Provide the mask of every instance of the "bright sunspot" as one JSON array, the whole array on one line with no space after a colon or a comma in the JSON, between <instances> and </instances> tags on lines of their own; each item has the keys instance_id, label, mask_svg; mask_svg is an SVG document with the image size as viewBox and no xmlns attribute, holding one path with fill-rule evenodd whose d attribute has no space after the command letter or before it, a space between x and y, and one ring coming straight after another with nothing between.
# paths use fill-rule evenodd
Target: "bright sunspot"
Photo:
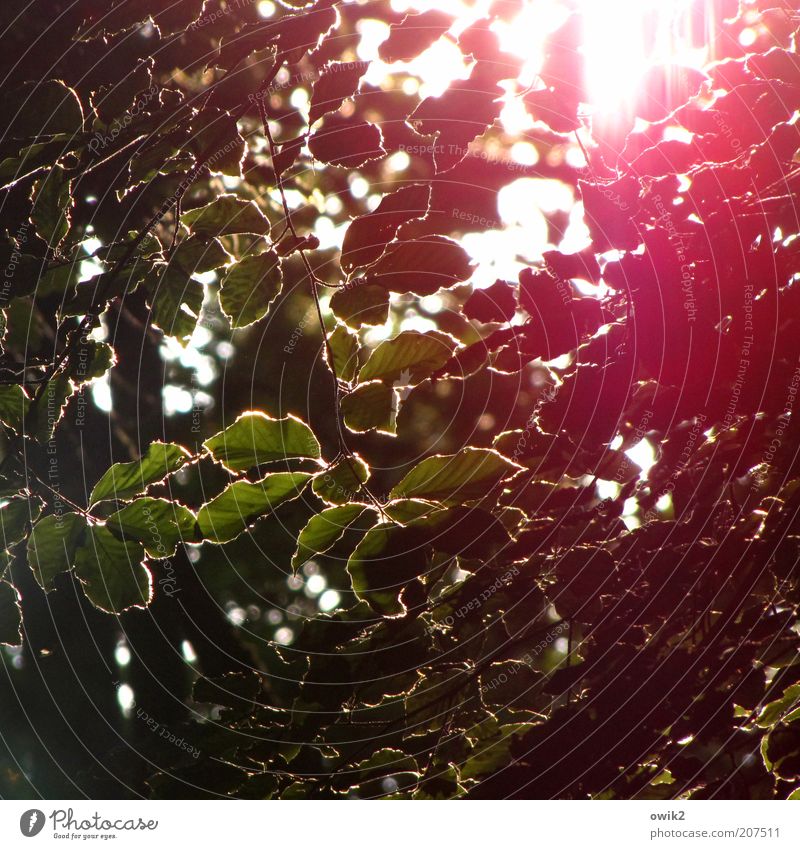
<instances>
[{"instance_id":1,"label":"bright sunspot","mask_svg":"<svg viewBox=\"0 0 800 849\"><path fill-rule=\"evenodd\" d=\"M672 65L700 68L708 59L707 51L693 46L693 0L527 0L512 19L497 18L491 26L503 50L523 60L518 78L504 83L506 90L500 123L509 139L518 138L535 124L520 94L544 86L541 76L549 37L567 23L574 12L582 16L581 41L574 65L584 67L585 101L578 110L585 128L579 131L586 146L592 147L592 125L607 128L617 126L625 133L632 123L635 105L651 66ZM552 205L547 180L522 178L505 187L498 198L498 216L505 230L465 234L462 244L480 267L472 283L482 288L501 276L512 278L527 263L536 260L543 252L554 247L571 254L589 244L581 207L568 187L562 186L568 197L557 204L569 217L569 225L556 243L551 245L544 215ZM441 10L455 17L450 32L405 67L408 72L419 77L419 93L422 97L441 94L453 80L469 76L469 65L454 42L458 35L489 12L493 0L394 0L392 7L399 12ZM562 154L569 164L579 168L585 164L584 151L570 134L565 139ZM360 57L373 59L388 30L383 24L360 47ZM379 83L390 67L378 61L373 64L370 82ZM511 146L510 157L516 162L529 165L519 144Z\"/></svg>"},{"instance_id":2,"label":"bright sunspot","mask_svg":"<svg viewBox=\"0 0 800 849\"><path fill-rule=\"evenodd\" d=\"M594 109L603 112L617 110L629 111L632 106L648 67L658 63L672 63L692 66L702 62L702 57L692 50L688 41L689 28L688 21L692 0L580 0L579 5L585 21L583 51L586 63L586 78L588 93Z\"/></svg>"}]
</instances>

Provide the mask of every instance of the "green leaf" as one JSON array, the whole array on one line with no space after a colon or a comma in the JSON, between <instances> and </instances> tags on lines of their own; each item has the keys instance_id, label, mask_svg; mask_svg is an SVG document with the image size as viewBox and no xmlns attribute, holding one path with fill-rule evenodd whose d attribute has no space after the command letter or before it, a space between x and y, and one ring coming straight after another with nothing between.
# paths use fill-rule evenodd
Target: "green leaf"
<instances>
[{"instance_id":1,"label":"green leaf","mask_svg":"<svg viewBox=\"0 0 800 849\"><path fill-rule=\"evenodd\" d=\"M137 461L115 464L105 472L92 491L90 499L91 506L105 499L125 500L144 492L149 485L162 481L165 477L181 468L191 457L190 451L178 444L156 441L150 445L145 456Z\"/></svg>"},{"instance_id":2,"label":"green leaf","mask_svg":"<svg viewBox=\"0 0 800 849\"><path fill-rule=\"evenodd\" d=\"M245 471L260 464L288 458L307 458L317 460L321 457L320 445L309 426L294 416L275 419L258 410L243 413L230 427L206 440L204 446L216 460L232 471Z\"/></svg>"},{"instance_id":3,"label":"green leaf","mask_svg":"<svg viewBox=\"0 0 800 849\"><path fill-rule=\"evenodd\" d=\"M197 515L197 523L201 534L204 539L217 543L222 543L230 541L237 537L256 519L270 512L280 504L298 497L303 487L312 476L308 473L296 472L273 473L256 482L237 481L230 485L218 496L202 506Z\"/></svg>"},{"instance_id":4,"label":"green leaf","mask_svg":"<svg viewBox=\"0 0 800 849\"><path fill-rule=\"evenodd\" d=\"M403 615L406 609L399 597L402 590L408 582L425 573L428 569L429 553L424 541L424 535L414 529L404 528L391 523L381 523L370 529L356 547L348 561L347 570L351 577L353 590L359 599L365 601L379 614L392 617Z\"/></svg>"},{"instance_id":5,"label":"green leaf","mask_svg":"<svg viewBox=\"0 0 800 849\"><path fill-rule=\"evenodd\" d=\"M785 689L781 697L768 703L761 711L756 721L760 728L768 728L774 726L786 716L796 705L800 704L800 683L792 685Z\"/></svg>"},{"instance_id":6,"label":"green leaf","mask_svg":"<svg viewBox=\"0 0 800 849\"><path fill-rule=\"evenodd\" d=\"M194 542L196 517L188 508L175 502L159 498L146 497L137 499L107 518L107 526L120 532L125 537L141 542L144 546L149 556L155 559L162 559L174 554L178 544L182 542Z\"/></svg>"},{"instance_id":7,"label":"green leaf","mask_svg":"<svg viewBox=\"0 0 800 849\"><path fill-rule=\"evenodd\" d=\"M69 377L78 384L89 382L103 376L115 364L116 358L114 349L106 343L90 339L79 347L75 359L75 364L69 373Z\"/></svg>"},{"instance_id":8,"label":"green leaf","mask_svg":"<svg viewBox=\"0 0 800 849\"><path fill-rule=\"evenodd\" d=\"M27 544L28 560L36 580L45 591L52 590L55 576L70 569L73 563L76 551L87 528L87 521L82 515L70 512L63 514L48 515L35 524Z\"/></svg>"},{"instance_id":9,"label":"green leaf","mask_svg":"<svg viewBox=\"0 0 800 849\"><path fill-rule=\"evenodd\" d=\"M328 504L333 505L345 504L353 500L361 489L361 485L367 481L370 473L368 465L357 455L342 459L314 477L312 488L315 494Z\"/></svg>"},{"instance_id":10,"label":"green leaf","mask_svg":"<svg viewBox=\"0 0 800 849\"><path fill-rule=\"evenodd\" d=\"M357 335L342 324L337 324L336 328L328 335L328 344L333 354L333 365L336 377L349 383L354 381L358 372L359 362L358 358L359 344ZM328 352L326 348L325 355L328 360Z\"/></svg>"},{"instance_id":11,"label":"green leaf","mask_svg":"<svg viewBox=\"0 0 800 849\"><path fill-rule=\"evenodd\" d=\"M396 397L393 389L380 380L360 384L350 393L342 398L341 407L344 423L350 431L361 433L374 429L390 435L395 435Z\"/></svg>"},{"instance_id":12,"label":"green leaf","mask_svg":"<svg viewBox=\"0 0 800 849\"><path fill-rule=\"evenodd\" d=\"M370 325L375 326L384 324L388 320L390 300L389 294L383 287L366 283L365 279L361 278L337 289L331 297L330 306L335 315L349 326L357 329L364 325Z\"/></svg>"},{"instance_id":13,"label":"green leaf","mask_svg":"<svg viewBox=\"0 0 800 849\"><path fill-rule=\"evenodd\" d=\"M206 240L196 236L192 236L179 243L170 256L169 264L176 263L182 271L190 275L208 272L229 264L233 259L216 238Z\"/></svg>"},{"instance_id":14,"label":"green leaf","mask_svg":"<svg viewBox=\"0 0 800 849\"><path fill-rule=\"evenodd\" d=\"M45 175L34 184L31 200L33 204L31 218L38 234L51 249L57 249L68 233L70 224L69 211L71 204L71 181L66 178L64 168L56 164L47 171Z\"/></svg>"},{"instance_id":15,"label":"green leaf","mask_svg":"<svg viewBox=\"0 0 800 849\"><path fill-rule=\"evenodd\" d=\"M468 730L465 735L470 744L469 753L461 769L461 779L474 779L497 772L509 762L513 744L531 729L532 725L523 723L502 726L496 717L489 717L483 722ZM496 664L489 668L494 671L494 675L499 676L499 670L506 666L509 670L502 678L506 679L516 674L522 668L523 674L518 687L530 686L529 679L536 674L524 668L522 664L509 663L504 665ZM488 673L484 678L492 678ZM513 701L513 694L509 701Z\"/></svg>"},{"instance_id":16,"label":"green leaf","mask_svg":"<svg viewBox=\"0 0 800 849\"><path fill-rule=\"evenodd\" d=\"M48 382L42 394L42 400L36 410L35 420L30 422L29 429L40 443L45 443L52 439L56 427L64 414L68 402L74 393L76 388L67 376L63 374Z\"/></svg>"},{"instance_id":17,"label":"green leaf","mask_svg":"<svg viewBox=\"0 0 800 849\"><path fill-rule=\"evenodd\" d=\"M24 419L29 409L30 401L22 386L14 384L10 385L0 386L0 422L18 433L22 433Z\"/></svg>"},{"instance_id":18,"label":"green leaf","mask_svg":"<svg viewBox=\"0 0 800 849\"><path fill-rule=\"evenodd\" d=\"M41 502L36 498L18 497L7 501L0 506L0 548L5 549L10 547L25 537L27 523L36 521L41 511Z\"/></svg>"},{"instance_id":19,"label":"green leaf","mask_svg":"<svg viewBox=\"0 0 800 849\"><path fill-rule=\"evenodd\" d=\"M21 628L22 620L20 604L20 596L15 587L6 581L0 580L0 644L18 646L22 644L22 637Z\"/></svg>"},{"instance_id":20,"label":"green leaf","mask_svg":"<svg viewBox=\"0 0 800 849\"><path fill-rule=\"evenodd\" d=\"M330 549L344 534L348 527L370 508L363 504L357 503L352 503L341 506L331 507L312 517L300 533L298 540L298 547L292 559L292 565L294 572L298 571L309 559Z\"/></svg>"},{"instance_id":21,"label":"green leaf","mask_svg":"<svg viewBox=\"0 0 800 849\"><path fill-rule=\"evenodd\" d=\"M280 292L282 281L281 260L272 250L259 254L248 256L228 268L222 279L219 297L221 306L226 315L230 318L232 327L241 328L253 323L266 315L272 302Z\"/></svg>"},{"instance_id":22,"label":"green leaf","mask_svg":"<svg viewBox=\"0 0 800 849\"><path fill-rule=\"evenodd\" d=\"M180 339L187 339L193 333L203 303L205 290L202 284L191 277L189 273L177 266L163 263L156 263L147 284L149 295L148 300L152 308L152 322L167 335Z\"/></svg>"},{"instance_id":23,"label":"green leaf","mask_svg":"<svg viewBox=\"0 0 800 849\"><path fill-rule=\"evenodd\" d=\"M390 493L391 498L422 498L452 504L459 504L485 496L497 485L523 468L492 449L468 447L453 455L437 455L424 460L411 470Z\"/></svg>"},{"instance_id":24,"label":"green leaf","mask_svg":"<svg viewBox=\"0 0 800 849\"><path fill-rule=\"evenodd\" d=\"M396 501L391 502L385 506L384 511L392 520L401 524L406 524L410 522L421 518L441 509L440 506L432 502L413 499L401 499Z\"/></svg>"},{"instance_id":25,"label":"green leaf","mask_svg":"<svg viewBox=\"0 0 800 849\"><path fill-rule=\"evenodd\" d=\"M447 334L436 332L403 331L392 339L382 342L374 349L361 370L360 379L366 381L376 379L391 382L404 378L404 385L410 382L419 382L441 367L450 359L456 346L455 341Z\"/></svg>"},{"instance_id":26,"label":"green leaf","mask_svg":"<svg viewBox=\"0 0 800 849\"><path fill-rule=\"evenodd\" d=\"M230 194L224 194L205 206L184 212L181 220L195 235L209 237L247 233L266 235L270 232L270 222L253 201L247 201Z\"/></svg>"},{"instance_id":27,"label":"green leaf","mask_svg":"<svg viewBox=\"0 0 800 849\"><path fill-rule=\"evenodd\" d=\"M76 551L74 569L75 573L82 583L87 598L98 608L108 613L119 613L132 607L146 607L152 599L152 578L149 571L142 562L146 553L140 543L119 541L108 528L101 526L89 526L84 543Z\"/></svg>"}]
</instances>

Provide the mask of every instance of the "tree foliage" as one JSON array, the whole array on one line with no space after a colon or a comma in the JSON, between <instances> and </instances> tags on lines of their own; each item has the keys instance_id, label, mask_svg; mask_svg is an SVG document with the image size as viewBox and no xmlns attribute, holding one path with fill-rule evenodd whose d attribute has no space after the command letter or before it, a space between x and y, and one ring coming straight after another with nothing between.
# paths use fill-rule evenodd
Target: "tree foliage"
<instances>
[{"instance_id":1,"label":"tree foliage","mask_svg":"<svg viewBox=\"0 0 800 849\"><path fill-rule=\"evenodd\" d=\"M81 737L94 736L68 683L78 675L101 725L84 761L62 742L52 752L81 762L71 786L9 768L18 787L153 796L328 797L786 797L800 788L799 487L797 394L800 378L797 212L800 76L793 9L773 1L697 3L695 22L714 21L713 62L703 70L654 67L630 116L588 119L578 12L547 36L538 79L526 84L522 59L502 49L496 24L513 22L524 0L499 0L466 28L438 9L398 14L388 2L152 0L16 0L3 6L3 73L9 110L0 155L3 218L0 375L2 563L0 633L31 703L43 682L67 702L61 717ZM539 182L559 181L584 216L587 246L575 253L558 249L569 223L562 209L546 212L548 250L519 266L517 277L480 286L463 235L499 229L497 194L523 178L533 207ZM426 97L405 63L442 40L463 56L464 77ZM161 743L140 712L191 741L191 748ZM500 119L510 103L533 119L515 138ZM384 40L369 56L362 41L365 23L383 27ZM109 677L107 661L122 643L130 658ZM523 165L511 155L520 142L536 153L536 165ZM312 578L337 598L321 606ZM655 452L652 466L637 466L643 445ZM21 740L31 732L8 714Z\"/></svg>"}]
</instances>

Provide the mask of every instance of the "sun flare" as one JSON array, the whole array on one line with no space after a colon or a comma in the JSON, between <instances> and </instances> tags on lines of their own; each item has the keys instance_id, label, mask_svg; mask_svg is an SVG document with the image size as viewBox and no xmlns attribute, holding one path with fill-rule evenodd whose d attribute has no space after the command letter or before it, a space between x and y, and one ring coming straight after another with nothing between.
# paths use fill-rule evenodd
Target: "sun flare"
<instances>
[{"instance_id":1,"label":"sun flare","mask_svg":"<svg viewBox=\"0 0 800 849\"><path fill-rule=\"evenodd\" d=\"M691 0L580 0L578 5L584 21L582 50L585 62L587 90L593 110L604 112L616 110L631 111L649 67L659 64L669 64L695 66L701 65L705 58L705 50L691 48Z\"/></svg>"}]
</instances>

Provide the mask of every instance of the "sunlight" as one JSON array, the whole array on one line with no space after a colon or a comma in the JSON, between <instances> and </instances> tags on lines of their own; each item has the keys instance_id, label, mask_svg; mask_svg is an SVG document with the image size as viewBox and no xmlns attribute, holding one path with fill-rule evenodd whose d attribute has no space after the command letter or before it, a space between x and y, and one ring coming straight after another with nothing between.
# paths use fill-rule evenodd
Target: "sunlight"
<instances>
[{"instance_id":1,"label":"sunlight","mask_svg":"<svg viewBox=\"0 0 800 849\"><path fill-rule=\"evenodd\" d=\"M700 57L692 50L683 35L692 0L580 0L580 8L585 20L583 53L586 61L586 77L589 96L594 110L605 113L621 110L630 113L648 67L659 63L672 63L696 66L701 63Z\"/></svg>"},{"instance_id":2,"label":"sunlight","mask_svg":"<svg viewBox=\"0 0 800 849\"><path fill-rule=\"evenodd\" d=\"M578 108L589 130L592 116L598 117L605 126L619 122L622 127L630 121L650 67L666 63L701 68L707 53L691 46L691 0L529 0L512 19L496 19L491 26L502 48L524 60L518 79L503 82L501 124L508 138L518 137L535 124L519 93L543 85L539 77L546 54L548 37L562 26L574 11L583 16L583 41L580 50L585 61L586 102ZM472 282L478 286L489 285L497 276L512 277L529 262L538 260L545 249L556 248L568 254L583 249L590 241L581 203L577 203L568 187L554 180L522 178L502 188L498 197L498 218L505 229L463 234L461 242L480 267ZM450 31L412 62L392 65L375 60L366 79L378 85L391 73L402 70L418 77L420 97L441 94L454 79L468 77L469 70L455 42L456 35L484 15L492 4L486 0L394 0L391 6L399 12L438 9L456 16ZM366 20L360 24L362 39L358 57L376 59L379 45L388 34L387 25ZM550 245L546 215L556 210L568 213L568 225L558 244ZM526 165L535 165L538 159L537 147L517 141L510 158ZM565 140L562 155L571 166L583 167L584 153L574 140ZM349 188L354 197L367 195L368 182L356 175ZM669 138L683 138L677 130ZM497 256L506 257L501 264L496 261Z\"/></svg>"}]
</instances>

